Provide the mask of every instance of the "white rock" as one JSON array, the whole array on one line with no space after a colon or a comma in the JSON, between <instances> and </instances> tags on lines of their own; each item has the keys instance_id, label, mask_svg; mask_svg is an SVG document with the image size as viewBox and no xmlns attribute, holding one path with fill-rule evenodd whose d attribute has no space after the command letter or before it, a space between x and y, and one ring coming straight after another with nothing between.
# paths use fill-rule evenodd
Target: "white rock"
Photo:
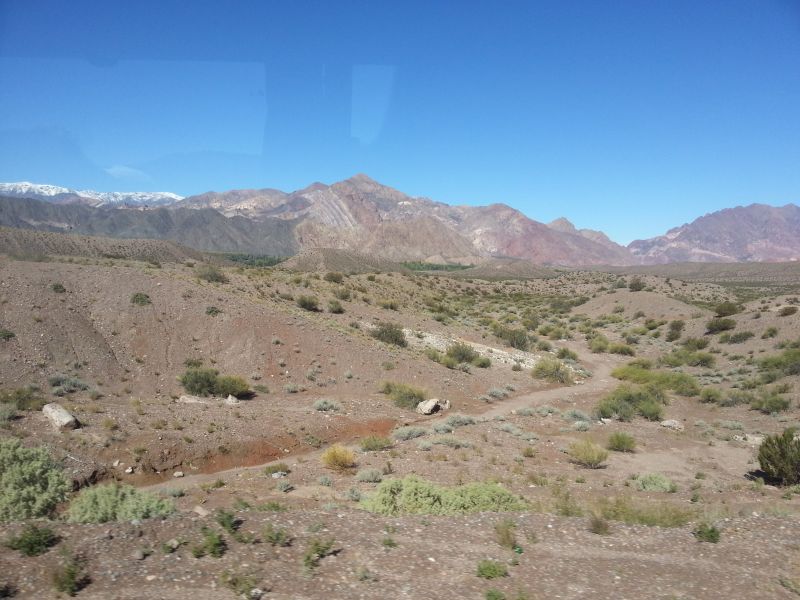
<instances>
[{"instance_id":1,"label":"white rock","mask_svg":"<svg viewBox=\"0 0 800 600\"><path fill-rule=\"evenodd\" d=\"M42 409L43 413L58 430L72 430L77 429L80 425L77 419L69 412L60 405L56 403L51 403L45 405Z\"/></svg>"},{"instance_id":2,"label":"white rock","mask_svg":"<svg viewBox=\"0 0 800 600\"><path fill-rule=\"evenodd\" d=\"M679 421L672 419L669 420L661 421L660 425L667 428L678 431L682 431L684 429L683 425Z\"/></svg>"},{"instance_id":3,"label":"white rock","mask_svg":"<svg viewBox=\"0 0 800 600\"><path fill-rule=\"evenodd\" d=\"M202 517L207 517L210 513L209 511L198 505L193 508L193 512L197 514Z\"/></svg>"},{"instance_id":4,"label":"white rock","mask_svg":"<svg viewBox=\"0 0 800 600\"><path fill-rule=\"evenodd\" d=\"M223 402L227 405L235 405L239 404L240 401L234 396L229 394L227 398Z\"/></svg>"},{"instance_id":5,"label":"white rock","mask_svg":"<svg viewBox=\"0 0 800 600\"><path fill-rule=\"evenodd\" d=\"M202 398L196 396L190 395L181 395L177 401L178 403L195 404L208 404L208 401Z\"/></svg>"},{"instance_id":6,"label":"white rock","mask_svg":"<svg viewBox=\"0 0 800 600\"><path fill-rule=\"evenodd\" d=\"M184 473L181 471L177 471L173 473L173 477L176 478L180 478L184 477Z\"/></svg>"},{"instance_id":7,"label":"white rock","mask_svg":"<svg viewBox=\"0 0 800 600\"><path fill-rule=\"evenodd\" d=\"M435 398L419 402L416 408L416 412L425 415L429 415L441 411L446 410L450 408L450 402L447 400L442 400Z\"/></svg>"},{"instance_id":8,"label":"white rock","mask_svg":"<svg viewBox=\"0 0 800 600\"><path fill-rule=\"evenodd\" d=\"M130 466L126 468L124 472L127 474L131 474L135 471L134 470L132 466Z\"/></svg>"}]
</instances>

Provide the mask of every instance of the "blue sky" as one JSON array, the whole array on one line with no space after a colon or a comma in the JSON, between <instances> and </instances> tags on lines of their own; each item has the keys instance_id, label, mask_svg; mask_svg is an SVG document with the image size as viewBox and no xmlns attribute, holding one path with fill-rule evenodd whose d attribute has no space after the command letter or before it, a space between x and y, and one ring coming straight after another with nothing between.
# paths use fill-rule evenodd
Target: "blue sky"
<instances>
[{"instance_id":1,"label":"blue sky","mask_svg":"<svg viewBox=\"0 0 800 600\"><path fill-rule=\"evenodd\" d=\"M496 2L289 2L53 2L0 0L0 181L29 181L103 190L165 190L187 195L209 190L266 187L294 190L316 181L331 183L361 172L405 192L455 204L508 203L541 222L565 215L578 226L602 229L619 242L653 236L713 210L753 202L772 204L800 203L800 4L797 0Z\"/></svg>"}]
</instances>

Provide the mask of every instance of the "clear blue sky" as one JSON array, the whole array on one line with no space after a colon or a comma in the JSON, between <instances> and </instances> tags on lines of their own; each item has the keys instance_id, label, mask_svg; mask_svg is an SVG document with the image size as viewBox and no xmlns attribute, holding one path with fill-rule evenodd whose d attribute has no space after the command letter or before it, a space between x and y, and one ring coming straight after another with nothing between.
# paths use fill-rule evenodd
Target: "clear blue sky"
<instances>
[{"instance_id":1,"label":"clear blue sky","mask_svg":"<svg viewBox=\"0 0 800 600\"><path fill-rule=\"evenodd\" d=\"M407 193L459 204L508 203L541 222L565 215L579 226L603 229L619 242L655 235L718 208L757 202L772 204L800 203L800 0L471 2L401 1L113 2L0 0L0 181L29 181L103 190L164 190L184 194L248 187L300 188L316 180L330 183L361 172Z\"/></svg>"}]
</instances>

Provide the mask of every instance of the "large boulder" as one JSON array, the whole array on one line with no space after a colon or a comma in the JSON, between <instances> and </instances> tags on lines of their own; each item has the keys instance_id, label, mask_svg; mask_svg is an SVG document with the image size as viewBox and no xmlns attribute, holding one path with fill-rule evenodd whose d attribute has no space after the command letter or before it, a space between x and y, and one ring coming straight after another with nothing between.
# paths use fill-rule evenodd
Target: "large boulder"
<instances>
[{"instance_id":1,"label":"large boulder","mask_svg":"<svg viewBox=\"0 0 800 600\"><path fill-rule=\"evenodd\" d=\"M448 400L442 400L435 398L419 402L416 408L417 413L425 415L429 415L441 411L446 410L450 408L450 404Z\"/></svg>"},{"instance_id":2,"label":"large boulder","mask_svg":"<svg viewBox=\"0 0 800 600\"><path fill-rule=\"evenodd\" d=\"M55 427L60 431L77 429L80 425L76 417L60 405L57 403L49 403L42 408L42 412Z\"/></svg>"}]
</instances>

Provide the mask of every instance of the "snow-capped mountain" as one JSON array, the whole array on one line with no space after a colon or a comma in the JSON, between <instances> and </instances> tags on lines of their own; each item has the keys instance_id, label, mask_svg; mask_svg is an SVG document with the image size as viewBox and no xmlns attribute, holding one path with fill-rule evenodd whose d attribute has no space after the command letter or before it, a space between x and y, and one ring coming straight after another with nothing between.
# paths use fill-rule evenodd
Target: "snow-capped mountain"
<instances>
[{"instance_id":1,"label":"snow-capped mountain","mask_svg":"<svg viewBox=\"0 0 800 600\"><path fill-rule=\"evenodd\" d=\"M75 190L68 188L45 184L38 184L27 182L17 182L15 183L0 183L0 196L32 198L60 204L83 204L95 207L104 206L124 206L137 207L170 205L183 199L180 195L168 192L101 192L90 190Z\"/></svg>"}]
</instances>

